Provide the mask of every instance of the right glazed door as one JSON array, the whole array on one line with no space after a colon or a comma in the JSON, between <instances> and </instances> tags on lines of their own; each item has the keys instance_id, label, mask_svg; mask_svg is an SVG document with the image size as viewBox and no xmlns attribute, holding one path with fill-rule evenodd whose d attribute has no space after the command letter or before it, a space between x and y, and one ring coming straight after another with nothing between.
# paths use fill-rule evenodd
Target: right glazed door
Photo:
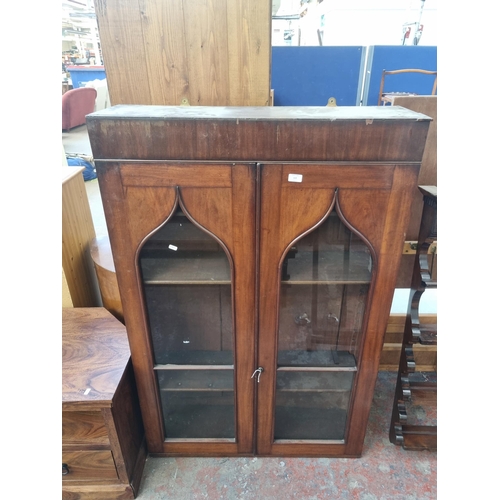
<instances>
[{"instance_id":1,"label":"right glazed door","mask_svg":"<svg viewBox=\"0 0 500 500\"><path fill-rule=\"evenodd\" d=\"M360 456L378 368L378 362L404 238L404 222L408 216L406 208L415 169L411 166L388 164L269 164L261 165L261 217L259 309L257 453L265 455Z\"/></svg>"}]
</instances>

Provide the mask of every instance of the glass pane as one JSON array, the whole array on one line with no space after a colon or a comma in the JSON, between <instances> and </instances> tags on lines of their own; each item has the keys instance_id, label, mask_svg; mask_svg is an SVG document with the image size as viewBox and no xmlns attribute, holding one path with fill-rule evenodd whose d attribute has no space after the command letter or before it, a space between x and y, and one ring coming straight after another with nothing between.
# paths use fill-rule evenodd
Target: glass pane
<instances>
[{"instance_id":1,"label":"glass pane","mask_svg":"<svg viewBox=\"0 0 500 500\"><path fill-rule=\"evenodd\" d=\"M157 285L153 286L144 286L155 360L156 364L209 365L233 365L233 357L231 294L230 286L212 285Z\"/></svg>"},{"instance_id":2,"label":"glass pane","mask_svg":"<svg viewBox=\"0 0 500 500\"><path fill-rule=\"evenodd\" d=\"M354 372L296 372L278 371L277 378L277 400L275 422L275 439L308 439L337 440L343 439L350 393Z\"/></svg>"},{"instance_id":3,"label":"glass pane","mask_svg":"<svg viewBox=\"0 0 500 500\"><path fill-rule=\"evenodd\" d=\"M300 439L343 440L351 391L356 371L365 309L372 273L372 261L370 251L361 238L344 225L334 210L321 226L298 242L288 253L283 262L280 303L277 386L275 425L275 439Z\"/></svg>"},{"instance_id":4,"label":"glass pane","mask_svg":"<svg viewBox=\"0 0 500 500\"><path fill-rule=\"evenodd\" d=\"M162 406L167 437L174 438L235 438L233 369L227 370L166 370L156 371L161 394Z\"/></svg>"},{"instance_id":5,"label":"glass pane","mask_svg":"<svg viewBox=\"0 0 500 500\"><path fill-rule=\"evenodd\" d=\"M166 438L235 438L234 388L234 362L232 320L231 277L230 265L227 255L217 241L194 224L179 210L170 220L145 243L140 255L140 264L158 385L160 392Z\"/></svg>"}]
</instances>

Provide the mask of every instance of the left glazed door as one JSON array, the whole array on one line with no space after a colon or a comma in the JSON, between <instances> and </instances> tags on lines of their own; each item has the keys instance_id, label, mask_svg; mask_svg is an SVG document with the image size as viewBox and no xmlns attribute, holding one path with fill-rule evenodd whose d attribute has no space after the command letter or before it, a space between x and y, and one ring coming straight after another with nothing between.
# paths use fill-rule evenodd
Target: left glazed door
<instances>
[{"instance_id":1,"label":"left glazed door","mask_svg":"<svg viewBox=\"0 0 500 500\"><path fill-rule=\"evenodd\" d=\"M252 453L254 449L254 381L251 376L255 369L255 217L256 169L254 164L211 164L180 162L99 162L97 166L102 196L115 263L145 426L149 453L156 454L190 454L231 455Z\"/></svg>"}]
</instances>

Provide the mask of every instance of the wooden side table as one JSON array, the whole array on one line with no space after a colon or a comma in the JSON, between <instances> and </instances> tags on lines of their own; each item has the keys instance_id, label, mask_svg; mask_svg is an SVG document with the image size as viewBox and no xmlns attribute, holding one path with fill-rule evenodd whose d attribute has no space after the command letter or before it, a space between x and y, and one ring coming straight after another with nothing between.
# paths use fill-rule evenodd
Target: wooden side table
<instances>
[{"instance_id":1,"label":"wooden side table","mask_svg":"<svg viewBox=\"0 0 500 500\"><path fill-rule=\"evenodd\" d=\"M137 495L147 453L144 436L144 430L137 395L126 330L123 324L104 308L67 308L62 310L62 499L97 499L101 500L134 499Z\"/></svg>"}]
</instances>

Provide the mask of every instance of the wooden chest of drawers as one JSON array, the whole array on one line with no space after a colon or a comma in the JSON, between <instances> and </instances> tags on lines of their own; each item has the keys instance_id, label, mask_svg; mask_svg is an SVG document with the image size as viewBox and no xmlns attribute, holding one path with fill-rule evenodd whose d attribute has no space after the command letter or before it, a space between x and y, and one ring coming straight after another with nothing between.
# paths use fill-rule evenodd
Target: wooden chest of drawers
<instances>
[{"instance_id":1,"label":"wooden chest of drawers","mask_svg":"<svg viewBox=\"0 0 500 500\"><path fill-rule=\"evenodd\" d=\"M62 499L94 499L98 500L133 499L137 494L147 453L145 443L143 425L139 407L127 336L125 327L104 308L63 308L62 335L63 360L62 383Z\"/></svg>"}]
</instances>

